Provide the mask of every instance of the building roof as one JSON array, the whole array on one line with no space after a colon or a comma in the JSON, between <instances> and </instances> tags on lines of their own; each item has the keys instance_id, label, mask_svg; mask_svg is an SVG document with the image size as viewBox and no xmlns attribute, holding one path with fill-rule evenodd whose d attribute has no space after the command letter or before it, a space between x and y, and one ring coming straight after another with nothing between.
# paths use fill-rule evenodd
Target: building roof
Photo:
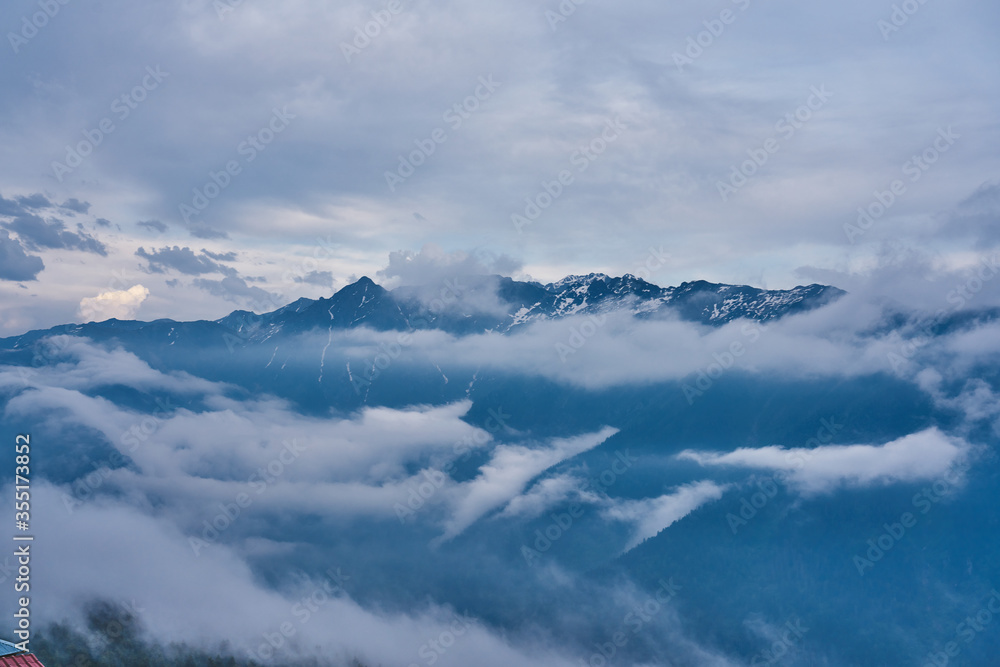
<instances>
[{"instance_id":1,"label":"building roof","mask_svg":"<svg viewBox=\"0 0 1000 667\"><path fill-rule=\"evenodd\" d=\"M6 641L0 640L0 667L44 667L34 655L23 651L12 643Z\"/></svg>"},{"instance_id":2,"label":"building roof","mask_svg":"<svg viewBox=\"0 0 1000 667\"><path fill-rule=\"evenodd\" d=\"M0 667L44 667L33 654L27 653L21 653L19 654L11 655L0 657Z\"/></svg>"}]
</instances>

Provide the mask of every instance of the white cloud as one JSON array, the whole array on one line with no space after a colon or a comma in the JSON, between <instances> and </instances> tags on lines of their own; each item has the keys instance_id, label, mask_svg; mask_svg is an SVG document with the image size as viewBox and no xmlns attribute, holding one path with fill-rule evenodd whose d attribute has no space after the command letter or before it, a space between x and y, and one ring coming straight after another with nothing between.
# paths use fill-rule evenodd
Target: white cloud
<instances>
[{"instance_id":1,"label":"white cloud","mask_svg":"<svg viewBox=\"0 0 1000 667\"><path fill-rule=\"evenodd\" d=\"M548 446L535 449L519 445L504 445L494 449L491 460L481 468L479 476L455 489L452 494L454 510L451 517L446 523L441 541L452 539L488 512L509 502L522 492L531 479L553 466L561 462L595 447L617 433L617 429L606 427L599 432L570 438L553 440Z\"/></svg>"},{"instance_id":2,"label":"white cloud","mask_svg":"<svg viewBox=\"0 0 1000 667\"><path fill-rule=\"evenodd\" d=\"M560 474L540 480L525 493L512 499L498 516L506 518L519 517L529 519L537 517L550 508L571 499L592 503L600 501L600 497L595 493L581 490L582 482L577 476L571 474Z\"/></svg>"},{"instance_id":3,"label":"white cloud","mask_svg":"<svg viewBox=\"0 0 1000 667\"><path fill-rule=\"evenodd\" d=\"M964 462L972 447L961 439L949 437L936 428L930 428L881 445L858 444L850 445L831 445L808 449L801 448L789 449L773 446L754 449L741 448L729 453L710 453L687 450L677 456L682 459L694 461L705 466L728 466L777 471L787 474L789 482L805 494L828 493L842 487L858 487L928 480L942 476Z\"/></svg>"},{"instance_id":4,"label":"white cloud","mask_svg":"<svg viewBox=\"0 0 1000 667\"><path fill-rule=\"evenodd\" d=\"M626 545L624 551L631 550L645 540L654 536L707 502L721 498L725 488L710 481L701 481L677 488L674 492L657 497L639 500L618 500L601 512L605 518L634 523L634 533Z\"/></svg>"},{"instance_id":5,"label":"white cloud","mask_svg":"<svg viewBox=\"0 0 1000 667\"><path fill-rule=\"evenodd\" d=\"M125 290L101 292L97 297L83 298L80 303L79 312L86 322L95 321L101 321L112 318L121 319L133 319L138 309L150 294L149 290L140 284Z\"/></svg>"},{"instance_id":6,"label":"white cloud","mask_svg":"<svg viewBox=\"0 0 1000 667\"><path fill-rule=\"evenodd\" d=\"M305 581L282 593L263 586L240 555L221 545L194 556L185 536L165 519L110 499L88 503L70 515L62 508L61 490L42 482L33 487L33 508L40 526L45 526L45 545L31 561L38 580L47 582L33 593L33 601L51 617L80 621L78 602L99 598L135 604L140 617L156 639L164 643L183 641L203 646L217 646L222 639L228 639L241 656L265 643L264 634L275 635L282 623L290 623L296 632L275 657L356 656L371 664L409 664L423 660L418 651L449 630L462 629L454 644L436 654L441 667L503 667L510 665L571 667L570 659L528 640L521 644L493 633L481 622L433 605L407 613L384 613L363 607L345 595L314 597L309 616L294 613L296 603L319 592L322 581ZM7 597L0 604L6 613L14 599ZM331 562L326 568L336 572L339 565Z\"/></svg>"},{"instance_id":7,"label":"white cloud","mask_svg":"<svg viewBox=\"0 0 1000 667\"><path fill-rule=\"evenodd\" d=\"M473 404L468 399L438 406L368 407L346 417L318 417L299 414L286 401L266 396L237 400L227 395L233 388L181 373L162 373L124 350L108 350L85 339L64 336L51 339L53 365L32 370L26 390L7 403L6 418L24 420L42 419L71 428L82 424L104 435L108 442L133 461L137 470L116 469L104 486L145 503L153 497L169 505L179 524L196 533L208 510L247 490L247 480L269 463L286 458L279 477L255 503L255 512L268 515L321 514L325 516L397 518L396 503L405 503L411 489L425 483L424 470L436 471L468 450L493 446L491 434L462 420ZM477 478L460 484L437 472L442 489L426 502L449 513L445 535L452 538L487 513L516 497L534 477L560 462L595 447L617 431L607 427L596 433L538 443L497 446ZM168 400L155 414L135 412L87 391L112 381L145 392L168 392L200 399L204 410L180 409ZM18 369L0 369L0 385L26 386ZM297 455L289 455L289 442Z\"/></svg>"}]
</instances>

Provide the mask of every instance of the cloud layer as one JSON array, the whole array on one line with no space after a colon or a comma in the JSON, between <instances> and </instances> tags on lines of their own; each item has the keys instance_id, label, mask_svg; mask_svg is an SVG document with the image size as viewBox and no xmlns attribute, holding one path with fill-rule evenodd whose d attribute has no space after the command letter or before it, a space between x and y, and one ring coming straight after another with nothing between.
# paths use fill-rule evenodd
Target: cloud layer
<instances>
[{"instance_id":1,"label":"cloud layer","mask_svg":"<svg viewBox=\"0 0 1000 667\"><path fill-rule=\"evenodd\" d=\"M728 453L710 453L687 451L680 454L679 458L694 461L704 466L731 466L785 473L789 482L803 493L812 495L831 492L844 487L860 487L898 483L927 481L940 478L968 460L971 448L968 443L947 436L935 427L880 445L859 444L842 446L830 445L809 449L788 449L773 446L755 449L740 448Z\"/></svg>"}]
</instances>

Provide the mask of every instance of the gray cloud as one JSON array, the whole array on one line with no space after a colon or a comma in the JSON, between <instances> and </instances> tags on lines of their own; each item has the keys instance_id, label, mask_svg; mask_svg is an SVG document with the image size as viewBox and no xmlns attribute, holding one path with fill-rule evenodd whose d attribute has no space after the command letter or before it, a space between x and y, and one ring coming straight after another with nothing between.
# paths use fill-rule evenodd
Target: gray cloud
<instances>
[{"instance_id":1,"label":"gray cloud","mask_svg":"<svg viewBox=\"0 0 1000 667\"><path fill-rule=\"evenodd\" d=\"M76 198L69 198L59 206L60 208L83 214L87 214L91 206L90 202L81 201Z\"/></svg>"},{"instance_id":2,"label":"gray cloud","mask_svg":"<svg viewBox=\"0 0 1000 667\"><path fill-rule=\"evenodd\" d=\"M965 199L949 214L944 217L945 225L941 231L944 235L953 235L957 232L963 232L974 237L979 248L994 248L1000 245L1000 182L985 182L971 195Z\"/></svg>"},{"instance_id":3,"label":"gray cloud","mask_svg":"<svg viewBox=\"0 0 1000 667\"><path fill-rule=\"evenodd\" d=\"M28 195L22 195L13 197L13 199L6 199L0 194L0 216L19 217L19 216L30 215L31 211L41 209L52 208L53 204L46 196L40 193Z\"/></svg>"},{"instance_id":4,"label":"gray cloud","mask_svg":"<svg viewBox=\"0 0 1000 667\"><path fill-rule=\"evenodd\" d=\"M200 255L195 253L188 247L172 246L174 247L165 247L158 250L147 251L141 246L134 254L146 260L150 271L157 273L163 273L169 270L175 270L187 275L200 275L213 273L234 274L233 270L216 262L203 251Z\"/></svg>"},{"instance_id":5,"label":"gray cloud","mask_svg":"<svg viewBox=\"0 0 1000 667\"><path fill-rule=\"evenodd\" d=\"M27 209L37 209L52 208L53 206L52 202L46 197L39 193L27 196L19 196L15 198L20 205Z\"/></svg>"},{"instance_id":6,"label":"gray cloud","mask_svg":"<svg viewBox=\"0 0 1000 667\"><path fill-rule=\"evenodd\" d=\"M469 400L437 407L370 408L345 418L304 417L276 398L232 400L226 386L178 373L159 373L130 353L106 349L73 337L55 339L60 367L39 367L30 375L30 388L9 402L4 418L22 420L46 414L69 429L94 428L134 464L111 471L91 499L74 501L70 488L39 484L35 508L54 540L50 556L35 563L49 583L39 600L62 617L78 617L78 602L96 597L134 600L154 637L198 641L209 635L228 638L235 646L258 646L262 634L287 617L295 601L316 587L308 578L295 580L276 590L255 580L248 560L260 538L229 538L193 549L191 538L202 535L204 519L249 486L245 480L263 465L279 459L293 436L302 462L288 459L280 480L254 499L254 522L287 522L290 516L360 517L396 522L394 505L405 502L409 491L426 479L414 464L431 460L447 461L456 456L455 443L471 441L487 444L491 436L461 420L471 406ZM304 640L287 647L288 655L339 654L347 650L377 664L405 664L455 619L455 613L432 605L392 614L368 608L343 595L325 604L314 622L300 627ZM503 642L475 618L467 618L468 634L437 662L443 665L571 665L571 659L533 639L508 636ZM108 381L143 392L163 392L202 398L207 410L166 409L151 417L116 405L90 391ZM606 433L539 445L537 452L550 463L598 444ZM480 507L484 480L497 477L486 473L463 493L453 484L440 495L441 500L476 498ZM109 558L105 546L127 534L141 543ZM0 388L18 387L25 380L13 369L0 367ZM154 423L154 435L134 444L128 436L137 424ZM206 595L215 601L187 615L179 610ZM73 563L63 563L64 545L75 544ZM151 566L161 573L154 581L146 576ZM435 523L438 515L429 510L423 521ZM488 470L509 457L498 453ZM237 608L238 619L223 610Z\"/></svg>"},{"instance_id":7,"label":"gray cloud","mask_svg":"<svg viewBox=\"0 0 1000 667\"><path fill-rule=\"evenodd\" d=\"M261 288L249 285L242 277L231 275L219 280L197 278L192 282L195 286L215 296L220 297L228 301L250 307L255 310L270 311L284 304L280 297Z\"/></svg>"},{"instance_id":8,"label":"gray cloud","mask_svg":"<svg viewBox=\"0 0 1000 667\"><path fill-rule=\"evenodd\" d=\"M496 294L499 286L496 275L510 276L518 273L522 267L520 262L504 254L498 255L484 248L468 252L462 251L447 252L435 244L425 244L420 251L395 251L389 254L389 264L376 274L386 288L398 288L398 296L418 299L427 309L437 313L449 312L466 314L480 312L494 313L505 312L506 307Z\"/></svg>"},{"instance_id":9,"label":"gray cloud","mask_svg":"<svg viewBox=\"0 0 1000 667\"><path fill-rule=\"evenodd\" d=\"M196 238L210 240L229 239L229 234L223 231L214 229L204 225L193 225L188 228L191 235Z\"/></svg>"},{"instance_id":10,"label":"gray cloud","mask_svg":"<svg viewBox=\"0 0 1000 667\"><path fill-rule=\"evenodd\" d=\"M12 239L6 231L0 231L0 279L14 281L29 281L36 280L37 274L45 268L41 258L27 255L21 243L16 239Z\"/></svg>"},{"instance_id":11,"label":"gray cloud","mask_svg":"<svg viewBox=\"0 0 1000 667\"><path fill-rule=\"evenodd\" d=\"M36 513L49 522L50 551L33 559L33 567L49 583L34 598L55 616L80 621L81 612L73 603L98 597L131 601L154 637L167 644L182 638L211 646L224 636L233 646L256 650L263 643L262 635L275 633L283 622L291 624L298 636L277 654L278 659L301 659L316 656L355 655L369 664L404 665L419 659L418 649L444 634L460 629L460 640L438 655L435 663L444 667L504 667L515 664L527 667L570 667L577 662L531 639L519 641L500 636L482 622L436 605L406 613L366 608L343 593L318 597L305 623L291 613L299 601L317 594L324 582L320 576L291 582L283 592L265 588L253 573L244 555L220 544L195 557L184 536L168 519L125 502L110 500L81 507L71 515L65 511L61 495L65 490L39 483L36 493ZM130 558L121 558L122 550L109 555L107 543L129 543ZM67 561L59 555L72 552L75 556ZM326 569L336 573L337 565L331 562ZM147 576L152 568L158 577ZM348 584L352 575L344 570Z\"/></svg>"},{"instance_id":12,"label":"gray cloud","mask_svg":"<svg viewBox=\"0 0 1000 667\"><path fill-rule=\"evenodd\" d=\"M294 282L315 285L328 288L332 286L334 282L334 277L331 271L313 271L301 276L297 275L293 277Z\"/></svg>"},{"instance_id":13,"label":"gray cloud","mask_svg":"<svg viewBox=\"0 0 1000 667\"><path fill-rule=\"evenodd\" d=\"M458 251L448 253L435 244L427 244L418 252L400 250L389 253L389 264L378 272L376 276L389 288L401 285L410 286L424 286L438 284L449 278L473 276L500 275L510 276L521 270L522 263L504 254L497 255L485 249L469 252Z\"/></svg>"},{"instance_id":14,"label":"gray cloud","mask_svg":"<svg viewBox=\"0 0 1000 667\"><path fill-rule=\"evenodd\" d=\"M156 232L161 234L167 231L168 227L165 223L155 219L150 220L136 222L136 226L144 228L150 231Z\"/></svg>"},{"instance_id":15,"label":"gray cloud","mask_svg":"<svg viewBox=\"0 0 1000 667\"><path fill-rule=\"evenodd\" d=\"M983 0L949 13L922 6L921 17L887 42L875 27L887 9L852 0L839 11L783 0L771 10L753 3L691 66L679 71L673 59L716 13L694 3L666 4L632 0L605 7L582 6L554 29L545 18L546 7L524 0L493 7L414 5L355 58L316 59L318 51L348 40L369 10L360 1L315 6L296 0L280 12L265 7L220 18L206 5L135 6L112 0L113 23L94 13L79 17L79 32L55 21L45 31L56 47L23 52L0 86L12 105L2 111L0 137L12 158L0 167L0 183L23 184L25 174L51 173L51 164L109 113L109 104L142 82L146 66L161 66L170 75L115 127L63 184L45 184L55 201L85 200L110 209L104 191L119 190L114 219L157 220L201 238L240 238L294 254L326 234L350 249L351 265L333 276L370 275L389 252L435 242L445 249L487 247L498 256L515 256L542 281L590 271L632 273L650 245L669 244L674 259L661 280L675 283L698 278L789 287L803 264L837 270L862 264L875 245L888 239L936 248L947 231L927 236L935 211L945 211L997 172L993 112L999 89L982 71L982 53L997 54L997 45L980 30L999 10ZM843 226L948 124L963 136L855 247L845 242ZM813 86L825 86L834 96L727 202L721 201L716 185L775 133L775 123L804 104ZM509 222L565 168L575 177L522 235ZM274 108L286 106L296 119L250 162L238 147L265 126ZM393 193L384 182L439 127L448 136ZM628 129L580 172L572 161L619 115ZM179 208L207 189L220 188L190 225L182 221ZM115 44L111 51L80 59L85 34ZM485 101L474 97L482 76L502 83ZM386 277L403 282L407 269L393 262ZM145 36L140 28L152 20L163 27L162 35ZM951 237L942 251L951 256L961 250ZM940 31L919 28L931 16ZM224 171L231 160L241 169L235 176ZM260 53L248 53L245 44L261 44Z\"/></svg>"},{"instance_id":16,"label":"gray cloud","mask_svg":"<svg viewBox=\"0 0 1000 667\"><path fill-rule=\"evenodd\" d=\"M221 253L215 253L202 248L201 253L206 256L214 260L228 262L234 262L237 258L237 253L233 251Z\"/></svg>"},{"instance_id":17,"label":"gray cloud","mask_svg":"<svg viewBox=\"0 0 1000 667\"><path fill-rule=\"evenodd\" d=\"M24 210L16 201L7 199L0 195L0 215L13 217L24 214Z\"/></svg>"},{"instance_id":18,"label":"gray cloud","mask_svg":"<svg viewBox=\"0 0 1000 667\"><path fill-rule=\"evenodd\" d=\"M105 245L82 230L75 232L66 231L65 223L55 217L47 221L36 215L29 214L16 217L9 223L0 223L0 225L16 233L27 248L33 250L38 250L44 248L78 250L92 253L102 256L107 256L107 249Z\"/></svg>"}]
</instances>

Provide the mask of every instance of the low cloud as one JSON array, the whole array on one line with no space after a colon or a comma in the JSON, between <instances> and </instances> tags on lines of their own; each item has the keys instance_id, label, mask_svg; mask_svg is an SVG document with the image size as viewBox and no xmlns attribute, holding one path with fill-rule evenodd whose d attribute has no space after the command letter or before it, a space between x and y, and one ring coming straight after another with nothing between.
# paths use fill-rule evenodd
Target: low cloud
<instances>
[{"instance_id":1,"label":"low cloud","mask_svg":"<svg viewBox=\"0 0 1000 667\"><path fill-rule=\"evenodd\" d=\"M79 600L108 599L127 601L156 638L165 644L179 639L211 647L226 637L242 656L267 644L265 635L276 635L284 622L296 630L294 638L285 638L274 658L278 660L299 659L319 655L356 657L368 664L411 664L434 652L435 663L444 667L483 666L570 667L576 662L530 640L515 642L494 633L482 623L445 608L430 605L410 613L391 613L363 607L348 596L341 585L351 588L354 575L333 562L323 565L328 575L301 579L282 592L264 587L241 555L221 545L196 556L189 547L186 536L167 520L128 503L108 499L83 505L71 515L63 509L62 489L40 482L33 496L36 513L47 528L47 548L32 561L39 578L47 582L37 593L37 604L55 618L80 620ZM314 600L307 615L293 612L306 596ZM109 549L109 545L130 544L129 549ZM439 638L446 635L452 638L442 647Z\"/></svg>"},{"instance_id":2,"label":"low cloud","mask_svg":"<svg viewBox=\"0 0 1000 667\"><path fill-rule=\"evenodd\" d=\"M492 313L504 314L508 307L498 296L499 276L509 276L521 270L522 264L506 255L498 255L485 250L447 252L433 244L425 244L419 252L397 251L390 253L388 266L377 272L378 280L388 289L394 289L396 297L416 300L434 314L448 312L454 314Z\"/></svg>"},{"instance_id":3,"label":"low cloud","mask_svg":"<svg viewBox=\"0 0 1000 667\"><path fill-rule=\"evenodd\" d=\"M543 479L536 483L525 493L512 499L498 516L504 518L518 517L528 519L536 518L551 508L571 500L593 503L598 502L602 499L596 494L582 489L583 481L573 474L561 474Z\"/></svg>"},{"instance_id":4,"label":"low cloud","mask_svg":"<svg viewBox=\"0 0 1000 667\"><path fill-rule=\"evenodd\" d=\"M1000 218L1000 181L990 181L984 183L972 194L951 211L942 217L942 234L951 239L958 233L964 233L972 237L979 248L995 248L1000 242L1000 230L997 223Z\"/></svg>"},{"instance_id":5,"label":"low cloud","mask_svg":"<svg viewBox=\"0 0 1000 667\"><path fill-rule=\"evenodd\" d=\"M390 253L388 265L376 273L388 289L403 285L418 286L439 283L449 278L469 276L500 275L509 276L521 270L522 263L504 254L498 255L485 250L447 252L435 244L425 244L420 251L395 251Z\"/></svg>"},{"instance_id":6,"label":"low cloud","mask_svg":"<svg viewBox=\"0 0 1000 667\"><path fill-rule=\"evenodd\" d=\"M558 439L541 448L531 448L519 445L505 445L494 448L490 461L480 469L480 474L473 480L458 487L452 493L454 509L450 518L446 521L444 533L439 541L447 541L460 534L481 517L513 500L523 492L530 480L557 464L579 454L594 448L619 431L614 428L606 427L599 432L565 439Z\"/></svg>"},{"instance_id":7,"label":"low cloud","mask_svg":"<svg viewBox=\"0 0 1000 667\"><path fill-rule=\"evenodd\" d=\"M634 524L633 534L623 550L627 552L652 537L706 503L721 498L725 488L710 481L701 481L680 487L672 493L653 498L638 500L618 500L601 513L606 518Z\"/></svg>"},{"instance_id":8,"label":"low cloud","mask_svg":"<svg viewBox=\"0 0 1000 667\"><path fill-rule=\"evenodd\" d=\"M688 450L678 455L679 459L694 461L704 466L725 466L784 472L791 484L805 495L826 494L845 487L863 487L922 481L938 478L964 462L970 453L971 446L961 439L949 437L935 427L880 445L859 444L851 445L830 445L809 449L772 446L754 449L741 448L729 453L711 453Z\"/></svg>"}]
</instances>

